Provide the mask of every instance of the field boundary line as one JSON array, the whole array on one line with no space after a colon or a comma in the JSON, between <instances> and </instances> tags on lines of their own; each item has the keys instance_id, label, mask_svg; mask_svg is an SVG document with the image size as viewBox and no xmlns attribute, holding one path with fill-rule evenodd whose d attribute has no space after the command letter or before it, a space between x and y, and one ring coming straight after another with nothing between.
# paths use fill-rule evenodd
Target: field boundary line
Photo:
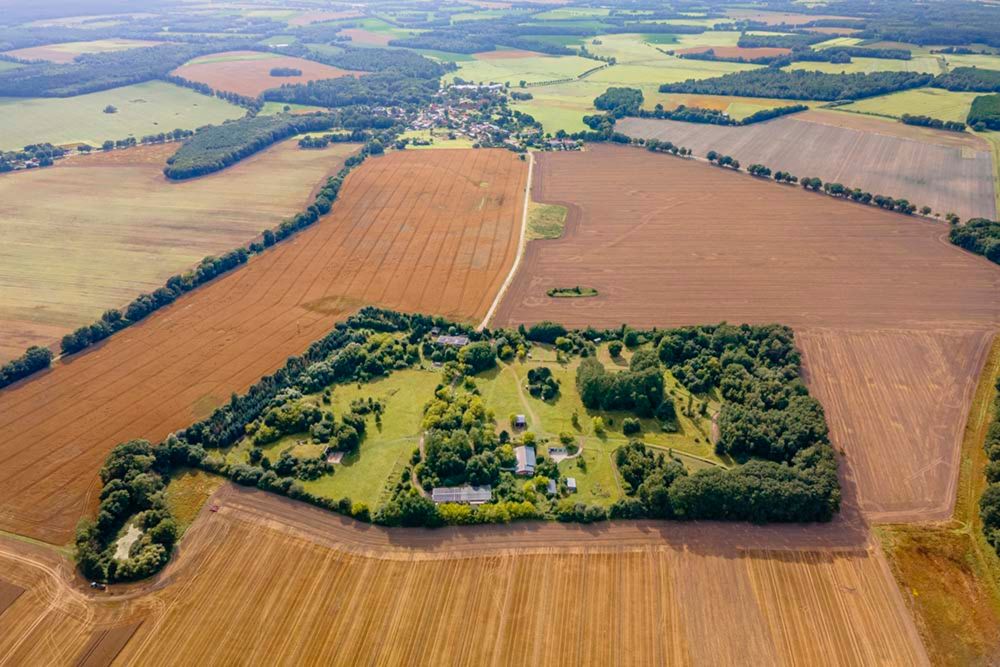
<instances>
[{"instance_id":1,"label":"field boundary line","mask_svg":"<svg viewBox=\"0 0 1000 667\"><path fill-rule=\"evenodd\" d=\"M530 151L527 155L528 163L528 173L525 188L521 224L517 252L512 266L484 318L475 329L479 331L485 329L494 315L500 302L512 283L519 267L525 250L527 221L534 163L533 155Z\"/></svg>"}]
</instances>

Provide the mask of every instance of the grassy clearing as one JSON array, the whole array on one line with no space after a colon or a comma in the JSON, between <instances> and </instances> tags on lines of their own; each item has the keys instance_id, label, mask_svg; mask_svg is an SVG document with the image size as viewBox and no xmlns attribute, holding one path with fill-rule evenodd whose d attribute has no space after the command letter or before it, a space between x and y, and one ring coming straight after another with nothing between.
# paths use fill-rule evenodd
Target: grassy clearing
<instances>
[{"instance_id":1,"label":"grassy clearing","mask_svg":"<svg viewBox=\"0 0 1000 667\"><path fill-rule=\"evenodd\" d=\"M995 393L994 382L1000 374L1000 337L996 337L985 366L972 405L963 440L957 501L953 521L946 525L924 525L884 526L875 528L895 576L913 611L933 665L963 665L990 664L1000 650L1000 559L982 537L977 501L985 487L985 453L982 446L990 419Z\"/></svg>"},{"instance_id":2,"label":"grassy clearing","mask_svg":"<svg viewBox=\"0 0 1000 667\"><path fill-rule=\"evenodd\" d=\"M181 469L172 476L165 493L167 505L176 521L181 535L187 530L211 495L225 482L224 478L200 470L190 469Z\"/></svg>"},{"instance_id":3,"label":"grassy clearing","mask_svg":"<svg viewBox=\"0 0 1000 667\"><path fill-rule=\"evenodd\" d=\"M949 68L964 67L976 67L985 69L1000 70L1000 55L968 54L970 55L945 55L943 56L947 61Z\"/></svg>"},{"instance_id":4,"label":"grassy clearing","mask_svg":"<svg viewBox=\"0 0 1000 667\"><path fill-rule=\"evenodd\" d=\"M258 115L273 115L285 112L285 107L288 107L288 112L293 113L306 113L324 111L325 109L320 107L298 104L287 104L276 102L265 102L263 107L258 113Z\"/></svg>"},{"instance_id":5,"label":"grassy clearing","mask_svg":"<svg viewBox=\"0 0 1000 667\"><path fill-rule=\"evenodd\" d=\"M972 102L980 93L953 92L935 88L920 88L867 99L837 108L839 110L886 116L897 118L906 113L913 115L924 115L939 119L964 122L968 115Z\"/></svg>"},{"instance_id":6,"label":"grassy clearing","mask_svg":"<svg viewBox=\"0 0 1000 667\"><path fill-rule=\"evenodd\" d=\"M474 142L469 138L463 135L456 135L451 139L447 131L428 129L430 130L412 130L405 132L400 135L400 139L407 139L416 140L422 142L431 142L428 144L417 144L411 143L407 148L414 150L454 148L471 148Z\"/></svg>"},{"instance_id":7,"label":"grassy clearing","mask_svg":"<svg viewBox=\"0 0 1000 667\"><path fill-rule=\"evenodd\" d=\"M527 226L527 240L544 239L556 239L562 236L568 211L565 206L542 204L534 202L529 202L529 206Z\"/></svg>"},{"instance_id":8,"label":"grassy clearing","mask_svg":"<svg viewBox=\"0 0 1000 667\"><path fill-rule=\"evenodd\" d=\"M215 124L244 115L244 110L233 104L164 82L153 81L69 98L0 98L0 149L20 148L31 143L48 142L55 144L85 143L96 146L108 139L122 139L130 136L139 137L177 128L192 129L208 124ZM116 107L117 113L104 113L103 109L109 105Z\"/></svg>"},{"instance_id":9,"label":"grassy clearing","mask_svg":"<svg viewBox=\"0 0 1000 667\"><path fill-rule=\"evenodd\" d=\"M524 58L484 60L476 60L460 62L458 71L445 74L443 79L449 82L456 76L468 81L508 83L515 87L521 79L529 83L536 83L574 78L600 64L592 60L576 56L533 56Z\"/></svg>"},{"instance_id":10,"label":"grassy clearing","mask_svg":"<svg viewBox=\"0 0 1000 667\"><path fill-rule=\"evenodd\" d=\"M943 60L933 56L915 56L910 60L853 57L851 63L842 64L825 62L798 62L790 64L784 69L814 71L829 73L868 73L882 71L897 71L939 74L943 72Z\"/></svg>"}]
</instances>

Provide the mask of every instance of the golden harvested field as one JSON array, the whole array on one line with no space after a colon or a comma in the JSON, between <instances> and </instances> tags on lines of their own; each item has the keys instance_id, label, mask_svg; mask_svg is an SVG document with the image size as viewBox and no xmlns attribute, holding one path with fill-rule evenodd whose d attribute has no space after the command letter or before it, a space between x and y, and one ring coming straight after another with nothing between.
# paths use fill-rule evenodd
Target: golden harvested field
<instances>
[{"instance_id":1,"label":"golden harvested field","mask_svg":"<svg viewBox=\"0 0 1000 667\"><path fill-rule=\"evenodd\" d=\"M1000 267L948 244L945 225L833 199L696 162L624 147L597 146L584 153L542 154L537 159L533 195L537 202L567 206L569 213L562 238L528 242L522 266L497 309L493 323L502 327L553 319L572 327L673 326L717 321L788 324L797 330L811 386L828 411L835 446L846 451L847 505L857 504L874 519L911 520L926 517L946 518L951 508L962 424L991 332L1000 326ZM588 299L549 299L550 288L577 284L595 288L600 294Z\"/></svg>"},{"instance_id":2,"label":"golden harvested field","mask_svg":"<svg viewBox=\"0 0 1000 667\"><path fill-rule=\"evenodd\" d=\"M954 506L960 449L968 407L993 337L989 330L944 331L836 330L802 330L796 338L805 360L805 377L811 392L825 407L833 440L847 451L848 467L859 494L858 501L869 520L880 522L941 521L949 519Z\"/></svg>"},{"instance_id":3,"label":"golden harvested field","mask_svg":"<svg viewBox=\"0 0 1000 667\"><path fill-rule=\"evenodd\" d=\"M198 263L204 256L225 252L245 243L308 204L311 192L330 174L336 173L356 146L341 143L322 151L299 150L293 140L272 147L221 172L184 182L169 182L161 169L180 144L163 144L64 159L52 167L0 175L0 309L0 363L21 354L29 344L52 345L74 328L95 321L106 308L123 306L142 292L157 289L169 277Z\"/></svg>"},{"instance_id":4,"label":"golden harvested field","mask_svg":"<svg viewBox=\"0 0 1000 667\"><path fill-rule=\"evenodd\" d=\"M996 198L994 189L992 157L987 143L974 136L907 126L892 120L836 112L807 111L795 115L745 127L718 126L657 119L625 119L617 125L620 131L631 136L665 139L692 149L702 157L711 149L732 156L745 164L761 163L775 170L789 171L799 177L812 176L896 198L905 198L918 206L927 205L942 216L952 211L964 219L972 217L996 218Z\"/></svg>"},{"instance_id":5,"label":"golden harvested field","mask_svg":"<svg viewBox=\"0 0 1000 667\"><path fill-rule=\"evenodd\" d=\"M97 472L109 450L118 442L141 436L154 442L204 416L235 392L241 392L328 332L335 322L364 305L378 305L398 310L434 313L459 320L480 321L510 270L517 248L528 164L505 150L439 150L397 152L370 160L350 174L329 216L226 276L192 292L97 347L59 363L45 374L0 393L0 528L59 544L69 541L79 517L96 502Z\"/></svg>"},{"instance_id":6,"label":"golden harvested field","mask_svg":"<svg viewBox=\"0 0 1000 667\"><path fill-rule=\"evenodd\" d=\"M43 60L60 64L71 63L77 56L87 53L101 53L128 50L136 48L155 46L162 43L157 41L112 38L92 41L59 43L25 48L6 52L5 55L13 56L25 60Z\"/></svg>"},{"instance_id":7,"label":"golden harvested field","mask_svg":"<svg viewBox=\"0 0 1000 667\"><path fill-rule=\"evenodd\" d=\"M332 79L357 73L299 58L251 51L234 51L215 54L198 58L174 70L171 74L208 85L213 89L232 92L255 98L269 88L277 88L285 84L295 84L324 79ZM302 74L295 76L270 76L272 68L289 68L301 70Z\"/></svg>"},{"instance_id":8,"label":"golden harvested field","mask_svg":"<svg viewBox=\"0 0 1000 667\"><path fill-rule=\"evenodd\" d=\"M15 584L40 590L20 604L16 620L0 615L0 655L64 665L83 649L90 628L140 625L118 655L119 664L233 663L250 653L281 656L280 664L354 664L362 654L373 664L523 664L734 665L757 664L929 664L880 551L855 531L836 525L794 530L740 527L624 523L587 527L558 524L386 532L266 494L226 487L215 497L222 509L216 514L203 513L184 539L179 556L151 586L89 599L72 587L58 559L29 546L0 537L0 567ZM50 610L39 604L41 591L63 603ZM45 642L45 631L63 631L59 642Z\"/></svg>"}]
</instances>

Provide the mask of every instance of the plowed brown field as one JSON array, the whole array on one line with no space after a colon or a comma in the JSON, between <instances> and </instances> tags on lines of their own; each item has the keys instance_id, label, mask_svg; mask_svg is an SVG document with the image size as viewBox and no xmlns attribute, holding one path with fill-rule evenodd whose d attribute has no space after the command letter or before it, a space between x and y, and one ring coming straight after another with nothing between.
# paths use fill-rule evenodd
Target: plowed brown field
<instances>
[{"instance_id":1,"label":"plowed brown field","mask_svg":"<svg viewBox=\"0 0 1000 667\"><path fill-rule=\"evenodd\" d=\"M985 357L988 336L1000 323L1000 268L948 244L945 226L768 183L699 163L622 147L599 146L586 153L543 154L537 159L534 199L570 207L564 238L529 242L522 266L497 310L494 324L513 325L551 319L573 326L669 326L721 321L789 324L798 331L810 385L828 410L835 445L847 452L847 497L876 519L945 518L953 503L958 447L972 389ZM586 299L551 299L545 294L549 288L578 285L596 288L600 296Z\"/></svg>"},{"instance_id":2,"label":"plowed brown field","mask_svg":"<svg viewBox=\"0 0 1000 667\"><path fill-rule=\"evenodd\" d=\"M98 347L59 364L46 374L0 393L0 528L58 543L69 541L77 520L94 498L98 468L112 445L129 438L144 437L154 441L204 415L275 368L327 332L334 322L362 305L375 304L400 310L428 312L468 321L483 317L512 264L517 246L527 168L513 153L497 150L439 150L396 153L373 159L351 174L333 211L323 221L251 261L248 265L188 295Z\"/></svg>"},{"instance_id":3,"label":"plowed brown field","mask_svg":"<svg viewBox=\"0 0 1000 667\"><path fill-rule=\"evenodd\" d=\"M750 664L927 665L927 658L880 551L857 533L838 525L785 529L692 525L618 523L587 527L554 524L388 532L266 494L227 487L217 495L218 514L203 513L185 537L179 556L147 591L89 598L69 584L65 563L35 547L0 538L0 567L20 586L37 590L20 598L17 618L0 615L0 653L20 662L66 664L84 651L96 628L122 628L120 635L142 622L117 657L120 664L224 664L242 661L248 654L276 656L279 664L374 664L741 665Z\"/></svg>"},{"instance_id":4,"label":"plowed brown field","mask_svg":"<svg viewBox=\"0 0 1000 667\"><path fill-rule=\"evenodd\" d=\"M718 126L657 119L625 119L617 126L620 131L631 136L665 139L692 149L698 155L704 155L710 150L728 154L746 164L761 163L775 170L789 171L799 177L812 176L896 198L906 198L918 206L927 205L942 216L952 211L964 219L977 216L995 219L997 215L990 148L982 138L938 130L908 126L888 120L832 111L807 111L796 115L743 127Z\"/></svg>"},{"instance_id":5,"label":"plowed brown field","mask_svg":"<svg viewBox=\"0 0 1000 667\"><path fill-rule=\"evenodd\" d=\"M216 90L228 91L255 98L269 88L277 88L285 84L294 84L358 74L354 72L295 57L251 52L236 51L216 54L197 59L174 70L171 74L208 85ZM302 75L274 77L270 75L271 69L280 67L302 70Z\"/></svg>"}]
</instances>

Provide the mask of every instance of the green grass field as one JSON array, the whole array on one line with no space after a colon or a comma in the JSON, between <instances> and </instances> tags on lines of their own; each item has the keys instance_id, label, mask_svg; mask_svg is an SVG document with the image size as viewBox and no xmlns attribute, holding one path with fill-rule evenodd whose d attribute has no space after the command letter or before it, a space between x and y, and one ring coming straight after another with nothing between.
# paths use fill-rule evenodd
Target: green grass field
<instances>
[{"instance_id":1,"label":"green grass field","mask_svg":"<svg viewBox=\"0 0 1000 667\"><path fill-rule=\"evenodd\" d=\"M167 486L165 494L167 506L177 523L181 536L195 519L210 496L225 482L224 478L201 470L193 469L182 469L173 473Z\"/></svg>"},{"instance_id":2,"label":"green grass field","mask_svg":"<svg viewBox=\"0 0 1000 667\"><path fill-rule=\"evenodd\" d=\"M944 120L964 122L968 115L972 102L980 93L953 92L935 88L923 88L894 93L883 96L870 98L837 108L841 110L887 116L899 118L905 113L913 115L924 115Z\"/></svg>"},{"instance_id":3,"label":"green grass field","mask_svg":"<svg viewBox=\"0 0 1000 667\"><path fill-rule=\"evenodd\" d=\"M456 135L454 139L449 139L446 131L440 129L436 131L428 130L412 130L404 132L400 136L401 139L413 139L431 141L431 145L420 145L410 144L406 150L415 150L463 148L472 148L474 141L463 135Z\"/></svg>"},{"instance_id":4,"label":"green grass field","mask_svg":"<svg viewBox=\"0 0 1000 667\"><path fill-rule=\"evenodd\" d=\"M233 104L164 82L154 81L70 98L0 98L0 149L20 148L31 143L48 142L55 144L86 143L97 146L107 139L121 139L131 136L139 137L177 128L192 129L208 124L215 124L244 115L244 110ZM104 113L103 109L109 105L116 106L118 113Z\"/></svg>"},{"instance_id":5,"label":"green grass field","mask_svg":"<svg viewBox=\"0 0 1000 667\"><path fill-rule=\"evenodd\" d=\"M605 17L609 15L610 10L606 8L601 8L571 7L569 8L560 8L547 11L536 14L532 17L535 20L556 20L561 21L575 19L595 17Z\"/></svg>"},{"instance_id":6,"label":"green grass field","mask_svg":"<svg viewBox=\"0 0 1000 667\"><path fill-rule=\"evenodd\" d=\"M1000 70L1000 55L943 55L946 60L950 68L963 67L976 67L985 69Z\"/></svg>"},{"instance_id":7,"label":"green grass field","mask_svg":"<svg viewBox=\"0 0 1000 667\"><path fill-rule=\"evenodd\" d=\"M530 202L527 226L527 236L528 240L543 239L557 239L562 235L568 211L564 206Z\"/></svg>"},{"instance_id":8,"label":"green grass field","mask_svg":"<svg viewBox=\"0 0 1000 667\"><path fill-rule=\"evenodd\" d=\"M289 109L289 113L302 112L325 111L325 108L299 104L290 103L288 104L276 102L265 102L262 108L257 115L273 115L284 112L286 105Z\"/></svg>"},{"instance_id":9,"label":"green grass field","mask_svg":"<svg viewBox=\"0 0 1000 667\"><path fill-rule=\"evenodd\" d=\"M859 38L847 37L835 37L828 40L813 45L813 48L817 50L822 50L834 47L853 46L859 44L863 41Z\"/></svg>"},{"instance_id":10,"label":"green grass field","mask_svg":"<svg viewBox=\"0 0 1000 667\"><path fill-rule=\"evenodd\" d=\"M854 57L851 63L842 64L823 62L797 62L789 65L784 69L790 69L812 71L819 71L827 73L868 73L882 71L899 71L938 74L943 73L941 62L936 56L915 56L910 60L904 60Z\"/></svg>"},{"instance_id":11,"label":"green grass field","mask_svg":"<svg viewBox=\"0 0 1000 667\"><path fill-rule=\"evenodd\" d=\"M455 76L472 82L486 82L509 83L514 87L522 80L533 83L573 78L601 64L596 61L576 56L532 56L523 58L508 58L488 60L477 59L470 61L460 62L458 71L447 73L443 79L450 82Z\"/></svg>"}]
</instances>

